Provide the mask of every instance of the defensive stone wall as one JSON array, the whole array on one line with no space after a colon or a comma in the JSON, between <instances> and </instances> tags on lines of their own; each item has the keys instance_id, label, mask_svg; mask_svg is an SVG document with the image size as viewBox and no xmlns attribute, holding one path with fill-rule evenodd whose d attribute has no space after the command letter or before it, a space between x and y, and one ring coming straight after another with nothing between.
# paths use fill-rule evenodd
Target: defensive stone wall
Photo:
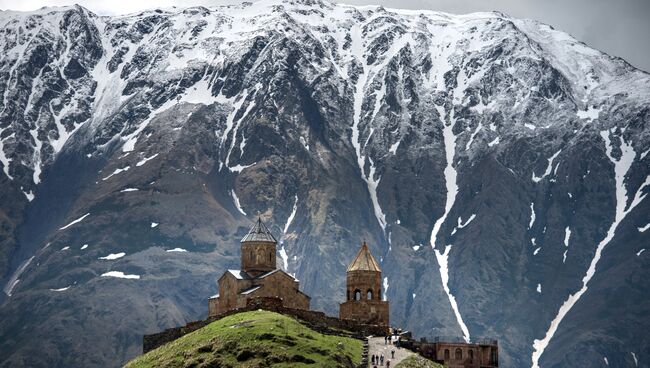
<instances>
[{"instance_id":1,"label":"defensive stone wall","mask_svg":"<svg viewBox=\"0 0 650 368\"><path fill-rule=\"evenodd\" d=\"M388 331L386 326L362 324L352 320L346 320L328 316L323 312L299 309L287 308L282 305L282 300L278 298L268 297L262 297L249 300L246 307L235 309L216 316L210 317L205 320L191 322L184 326L168 329L162 332L143 336L143 353L145 353L203 327L212 322L227 316L243 312L257 310L261 309L295 317L310 328L320 333L332 335L345 336L362 339L370 335L381 336L386 335Z\"/></svg>"}]
</instances>

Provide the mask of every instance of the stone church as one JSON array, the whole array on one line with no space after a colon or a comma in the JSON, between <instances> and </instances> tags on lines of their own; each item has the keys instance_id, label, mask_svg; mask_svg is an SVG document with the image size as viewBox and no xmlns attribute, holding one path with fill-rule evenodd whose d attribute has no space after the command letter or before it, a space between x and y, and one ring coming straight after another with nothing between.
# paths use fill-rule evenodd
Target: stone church
<instances>
[{"instance_id":1,"label":"stone church","mask_svg":"<svg viewBox=\"0 0 650 368\"><path fill-rule=\"evenodd\" d=\"M269 297L280 298L284 307L289 308L309 310L310 306L310 297L299 290L299 281L294 277L280 269L276 265L276 251L277 241L260 217L248 233L241 241L241 270L228 270L218 279L219 293L209 299L209 316L219 315L231 310L245 307L250 299Z\"/></svg>"},{"instance_id":2,"label":"stone church","mask_svg":"<svg viewBox=\"0 0 650 368\"><path fill-rule=\"evenodd\" d=\"M345 302L340 304L340 310L339 317L342 319L348 319L357 321L361 323L389 326L389 302L382 300L381 289L381 270L377 262L371 253L365 241L364 241L357 255L347 269L346 284L347 282L346 292L347 298Z\"/></svg>"}]
</instances>

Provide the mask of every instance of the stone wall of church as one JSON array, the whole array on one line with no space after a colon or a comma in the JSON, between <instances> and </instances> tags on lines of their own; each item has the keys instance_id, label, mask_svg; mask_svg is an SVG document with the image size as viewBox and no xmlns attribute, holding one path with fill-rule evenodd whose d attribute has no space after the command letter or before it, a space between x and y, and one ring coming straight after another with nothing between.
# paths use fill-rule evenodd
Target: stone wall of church
<instances>
[{"instance_id":1,"label":"stone wall of church","mask_svg":"<svg viewBox=\"0 0 650 368\"><path fill-rule=\"evenodd\" d=\"M381 277L381 273L373 271L352 271L347 273L346 279L347 289L347 300L354 300L356 296L360 300L368 299L369 294L372 295L371 300L375 300L379 301L382 300Z\"/></svg>"},{"instance_id":2,"label":"stone wall of church","mask_svg":"<svg viewBox=\"0 0 650 368\"><path fill-rule=\"evenodd\" d=\"M246 272L254 276L258 276L262 274L273 270L277 268L276 249L276 244L269 242L246 242L241 244L241 270Z\"/></svg>"},{"instance_id":3,"label":"stone wall of church","mask_svg":"<svg viewBox=\"0 0 650 368\"><path fill-rule=\"evenodd\" d=\"M299 285L297 281L291 277L281 272L277 272L258 281L264 286L256 292L252 293L251 297L276 297L282 299L284 308L301 309L309 310L310 306L310 298L299 290Z\"/></svg>"},{"instance_id":4,"label":"stone wall of church","mask_svg":"<svg viewBox=\"0 0 650 368\"><path fill-rule=\"evenodd\" d=\"M216 298L210 298L208 301L208 316L213 316L218 314L219 312L219 305L218 307L219 298L215 297Z\"/></svg>"},{"instance_id":5,"label":"stone wall of church","mask_svg":"<svg viewBox=\"0 0 650 368\"><path fill-rule=\"evenodd\" d=\"M239 280L232 276L226 275L219 279L219 297L216 302L215 314L220 314L228 310L234 309L242 306L238 299L238 295L241 290L250 287L251 282L247 280ZM245 305L244 301L243 305Z\"/></svg>"},{"instance_id":6,"label":"stone wall of church","mask_svg":"<svg viewBox=\"0 0 650 368\"><path fill-rule=\"evenodd\" d=\"M389 324L389 304L387 301L371 300L351 300L341 304L340 305L340 319L353 320L365 324L374 324L388 326Z\"/></svg>"}]
</instances>

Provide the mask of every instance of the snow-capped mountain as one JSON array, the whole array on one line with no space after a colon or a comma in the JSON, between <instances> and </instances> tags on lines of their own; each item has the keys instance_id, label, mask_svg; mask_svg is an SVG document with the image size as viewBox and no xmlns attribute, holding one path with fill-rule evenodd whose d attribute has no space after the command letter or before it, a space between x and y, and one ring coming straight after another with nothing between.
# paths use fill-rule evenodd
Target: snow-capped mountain
<instances>
[{"instance_id":1,"label":"snow-capped mountain","mask_svg":"<svg viewBox=\"0 0 650 368\"><path fill-rule=\"evenodd\" d=\"M141 335L206 316L208 296L216 293L216 277L239 262L239 240L259 212L281 240L279 266L298 276L314 307L334 315L343 297L345 268L364 238L381 260L392 323L421 336L491 337L499 339L503 367L649 366L650 358L648 304L650 192L650 76L549 26L496 13L462 15L341 5L315 0L266 0L234 6L155 10L123 16L100 17L81 7L45 8L31 13L0 11L0 219L0 267L5 293L0 310L1 366L116 366L139 353Z\"/></svg>"}]
</instances>

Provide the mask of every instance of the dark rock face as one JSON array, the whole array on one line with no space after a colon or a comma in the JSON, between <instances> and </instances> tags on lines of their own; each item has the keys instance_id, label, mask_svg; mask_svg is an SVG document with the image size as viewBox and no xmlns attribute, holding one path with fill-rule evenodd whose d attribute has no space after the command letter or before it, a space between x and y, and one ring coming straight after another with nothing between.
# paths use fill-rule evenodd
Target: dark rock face
<instances>
[{"instance_id":1,"label":"dark rock face","mask_svg":"<svg viewBox=\"0 0 650 368\"><path fill-rule=\"evenodd\" d=\"M0 309L0 366L117 366L141 352L141 336L207 316L207 298L216 292L216 279L225 269L239 267L239 241L259 212L280 240L279 266L296 275L315 308L335 316L345 296L345 268L365 238L382 265L384 293L391 302L391 322L420 336L485 336L499 339L502 366L593 367L609 362L612 366L641 366L650 359L648 291L648 229L650 77L618 59L602 54L545 25L492 13L457 16L427 12L422 14L343 6L311 1L276 2L233 7L154 11L123 17L98 17L79 6L0 15L0 267L4 288Z\"/></svg>"}]
</instances>

